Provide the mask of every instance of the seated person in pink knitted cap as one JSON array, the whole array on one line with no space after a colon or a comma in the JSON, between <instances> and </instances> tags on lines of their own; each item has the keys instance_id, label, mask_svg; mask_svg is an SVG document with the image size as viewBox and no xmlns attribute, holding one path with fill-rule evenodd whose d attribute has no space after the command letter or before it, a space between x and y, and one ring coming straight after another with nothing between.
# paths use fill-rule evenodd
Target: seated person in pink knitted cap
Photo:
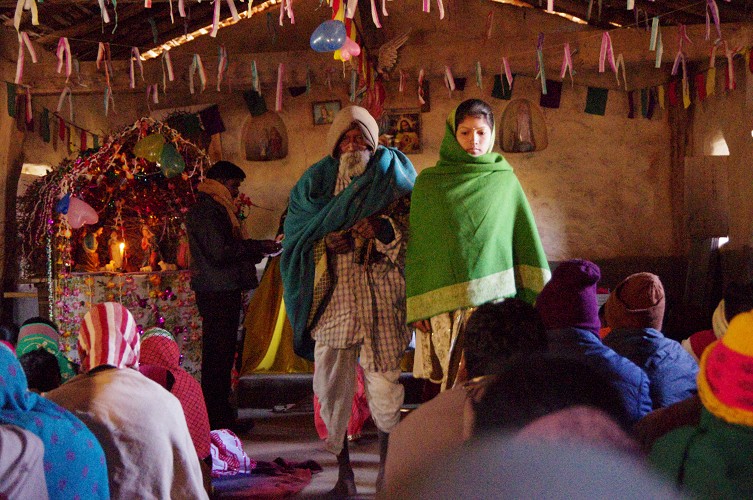
<instances>
[{"instance_id":1,"label":"seated person in pink knitted cap","mask_svg":"<svg viewBox=\"0 0 753 500\"><path fill-rule=\"evenodd\" d=\"M665 407L693 396L696 392L697 365L691 356L674 340L666 338L661 332L665 307L665 298L663 286L658 276L644 272L631 275L621 282L611 293L605 305L606 322L612 330L603 343L641 367L650 379L650 394L654 409Z\"/></svg>"},{"instance_id":2,"label":"seated person in pink knitted cap","mask_svg":"<svg viewBox=\"0 0 753 500\"><path fill-rule=\"evenodd\" d=\"M702 354L698 379L698 393L703 404L700 421L696 426L678 428L657 441L650 452L650 462L672 482L685 489L689 496L700 498L753 498L753 311L736 315L731 321L724 337L707 348Z\"/></svg>"},{"instance_id":3,"label":"seated person in pink knitted cap","mask_svg":"<svg viewBox=\"0 0 753 500\"><path fill-rule=\"evenodd\" d=\"M209 498L203 486L200 464L186 422L180 402L160 385L150 380L138 371L140 346L135 320L129 311L119 303L107 302L95 305L83 318L78 340L78 348L82 373L60 387L47 394L48 398L71 411L83 421L100 441L106 456L111 498L116 499L151 498L180 498L203 499Z\"/></svg>"},{"instance_id":4,"label":"seated person in pink knitted cap","mask_svg":"<svg viewBox=\"0 0 753 500\"><path fill-rule=\"evenodd\" d=\"M561 263L552 274L552 278L545 286L537 298L536 307L547 330L548 350L554 354L579 360L596 370L616 391L622 402L622 417L618 422L623 425L631 425L652 409L648 377L638 366L603 344L598 335L601 324L599 319L596 286L601 276L599 267L590 261L575 259Z\"/></svg>"},{"instance_id":5,"label":"seated person in pink knitted cap","mask_svg":"<svg viewBox=\"0 0 753 500\"><path fill-rule=\"evenodd\" d=\"M194 446L200 460L210 460L210 429L207 412L199 382L180 366L181 356L179 347L171 333L161 328L154 327L148 329L141 338L140 364L139 369L143 374L159 383L177 397L183 409ZM152 374L164 370L165 377L164 384Z\"/></svg>"}]
</instances>

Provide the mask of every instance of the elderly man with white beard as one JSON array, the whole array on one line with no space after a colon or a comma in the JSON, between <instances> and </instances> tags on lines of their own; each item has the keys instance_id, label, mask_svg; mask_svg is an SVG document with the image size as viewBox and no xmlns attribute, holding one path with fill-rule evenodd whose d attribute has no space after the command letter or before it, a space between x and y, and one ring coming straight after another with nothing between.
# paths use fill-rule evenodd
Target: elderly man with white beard
<instances>
[{"instance_id":1,"label":"elderly man with white beard","mask_svg":"<svg viewBox=\"0 0 753 500\"><path fill-rule=\"evenodd\" d=\"M339 470L332 496L351 496L356 494L354 474L349 460L346 433L355 388L356 362L360 362L365 374L365 387L370 410L379 432L380 460L377 490L381 487L389 433L398 424L405 391L399 381L401 359L411 337L405 322L404 260L410 194L417 174L410 160L398 150L378 145L378 124L365 108L350 105L336 115L327 138L328 155L307 170L291 191L289 209L284 228L283 255L281 260L285 305L294 330L294 346L297 354L315 361L314 390L321 404L321 416L328 430L327 449L337 455Z\"/></svg>"}]
</instances>

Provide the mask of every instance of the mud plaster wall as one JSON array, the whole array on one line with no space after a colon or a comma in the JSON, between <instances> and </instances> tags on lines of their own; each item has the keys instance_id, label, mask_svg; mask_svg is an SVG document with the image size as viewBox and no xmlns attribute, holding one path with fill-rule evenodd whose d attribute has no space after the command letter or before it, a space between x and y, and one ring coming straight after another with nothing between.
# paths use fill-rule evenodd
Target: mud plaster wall
<instances>
[{"instance_id":1,"label":"mud plaster wall","mask_svg":"<svg viewBox=\"0 0 753 500\"><path fill-rule=\"evenodd\" d=\"M652 120L627 118L627 99L624 93L611 91L605 117L584 114L586 88L564 86L560 109L543 109L548 129L549 147L542 152L507 155L527 193L549 260L558 260L575 257L606 259L621 256L660 256L673 254L669 191L668 127L661 113ZM227 129L222 135L224 157L239 164L249 176L242 189L256 204L272 210L254 209L247 223L253 236L259 238L273 236L290 189L306 168L326 154L326 126L312 125L311 101L337 98L347 104L345 84L341 82L342 92L332 93L323 88L314 88L311 95L293 98L286 94L281 116L287 128L289 153L284 160L265 162L247 162L241 140L244 121L252 119L239 92L206 92L196 99L168 95L164 107L191 105L199 102L218 103ZM482 97L491 103L498 118L508 102L488 97L493 81L485 77L483 91L470 82L464 92L454 92L451 100L435 79L431 83L431 112L423 114L423 153L409 156L419 171L435 163L444 130L444 120L453 107L466 98ZM75 96L76 124L93 130L104 129L100 98ZM114 125L132 123L139 115L148 113L141 96L124 95L115 104L120 110L107 120ZM26 161L56 164L62 156L62 146L56 152L33 134L27 134L24 143ZM514 96L538 102L538 83L528 77L516 80ZM268 108L273 106L272 89L266 89ZM392 100L400 108L412 99ZM54 106L50 97L45 106Z\"/></svg>"}]
</instances>

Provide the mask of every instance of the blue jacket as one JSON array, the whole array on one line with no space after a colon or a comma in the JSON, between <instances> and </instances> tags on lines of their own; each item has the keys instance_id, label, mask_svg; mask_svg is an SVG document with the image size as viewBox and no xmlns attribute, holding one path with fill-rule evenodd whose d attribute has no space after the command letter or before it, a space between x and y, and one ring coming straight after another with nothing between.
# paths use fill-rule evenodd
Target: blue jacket
<instances>
[{"instance_id":1,"label":"blue jacket","mask_svg":"<svg viewBox=\"0 0 753 500\"><path fill-rule=\"evenodd\" d=\"M664 337L662 333L652 328L636 329L621 328L612 330L604 340L604 344L641 367L649 377L650 383L650 393L654 409L665 407L693 396L697 392L696 381L698 370L698 365L691 355L676 341Z\"/></svg>"},{"instance_id":2,"label":"blue jacket","mask_svg":"<svg viewBox=\"0 0 753 500\"><path fill-rule=\"evenodd\" d=\"M547 331L548 351L556 355L582 362L599 373L610 383L621 400L623 405L624 417L621 423L625 425L632 425L652 410L648 376L635 364L603 344L597 335L590 331L576 328L566 328Z\"/></svg>"}]
</instances>

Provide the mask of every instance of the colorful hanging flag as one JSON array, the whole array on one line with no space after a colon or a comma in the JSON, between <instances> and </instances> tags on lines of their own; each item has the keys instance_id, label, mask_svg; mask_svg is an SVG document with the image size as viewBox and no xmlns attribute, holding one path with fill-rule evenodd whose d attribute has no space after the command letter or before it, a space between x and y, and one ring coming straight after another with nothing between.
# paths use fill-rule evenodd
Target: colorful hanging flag
<instances>
[{"instance_id":1,"label":"colorful hanging flag","mask_svg":"<svg viewBox=\"0 0 753 500\"><path fill-rule=\"evenodd\" d=\"M512 96L512 82L507 80L507 77L504 73L502 74L495 75L494 86L491 95L496 98L506 100L510 100Z\"/></svg>"},{"instance_id":2,"label":"colorful hanging flag","mask_svg":"<svg viewBox=\"0 0 753 500\"><path fill-rule=\"evenodd\" d=\"M706 92L706 76L703 72L695 75L695 80L697 95L699 102L703 102L707 97Z\"/></svg>"},{"instance_id":3,"label":"colorful hanging flag","mask_svg":"<svg viewBox=\"0 0 753 500\"><path fill-rule=\"evenodd\" d=\"M608 89L604 88L588 87L586 102L585 113L604 116L608 97Z\"/></svg>"},{"instance_id":4,"label":"colorful hanging flag","mask_svg":"<svg viewBox=\"0 0 753 500\"><path fill-rule=\"evenodd\" d=\"M562 82L553 80L547 80L546 84L547 92L546 94L541 93L540 100L540 106L542 107L558 109L560 106L562 86Z\"/></svg>"}]
</instances>

